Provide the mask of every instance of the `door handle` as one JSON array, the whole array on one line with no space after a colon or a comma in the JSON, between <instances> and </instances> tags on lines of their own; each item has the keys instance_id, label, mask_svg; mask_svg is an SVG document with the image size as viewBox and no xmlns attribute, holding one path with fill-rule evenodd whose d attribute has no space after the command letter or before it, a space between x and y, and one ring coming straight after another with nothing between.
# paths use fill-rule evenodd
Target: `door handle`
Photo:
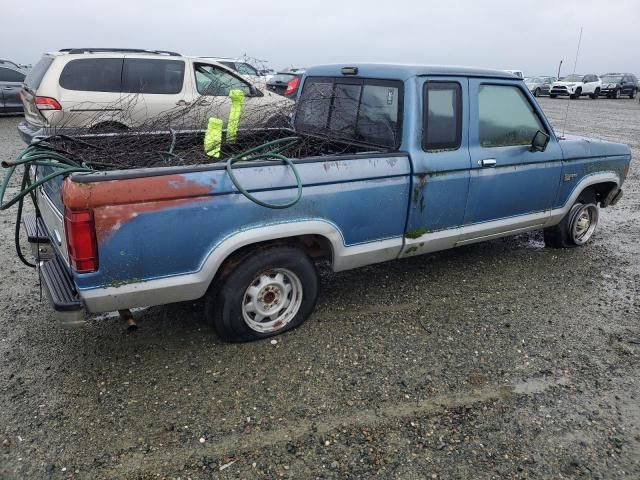
<instances>
[{"instance_id":1,"label":"door handle","mask_svg":"<svg viewBox=\"0 0 640 480\"><path fill-rule=\"evenodd\" d=\"M212 104L210 101L204 100L200 100L198 103L199 106L208 106Z\"/></svg>"},{"instance_id":2,"label":"door handle","mask_svg":"<svg viewBox=\"0 0 640 480\"><path fill-rule=\"evenodd\" d=\"M486 159L480 160L478 161L478 165L482 167L495 167L497 163L496 159L491 159Z\"/></svg>"},{"instance_id":3,"label":"door handle","mask_svg":"<svg viewBox=\"0 0 640 480\"><path fill-rule=\"evenodd\" d=\"M191 103L184 100L180 100L175 104L178 106L187 106Z\"/></svg>"}]
</instances>

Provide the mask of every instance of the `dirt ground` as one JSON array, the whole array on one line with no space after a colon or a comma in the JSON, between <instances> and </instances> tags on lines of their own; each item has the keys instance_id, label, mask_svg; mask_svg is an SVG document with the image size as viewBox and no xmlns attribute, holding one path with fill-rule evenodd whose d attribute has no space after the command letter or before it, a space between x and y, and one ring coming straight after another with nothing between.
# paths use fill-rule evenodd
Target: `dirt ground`
<instances>
[{"instance_id":1,"label":"dirt ground","mask_svg":"<svg viewBox=\"0 0 640 480\"><path fill-rule=\"evenodd\" d=\"M73 331L60 328L40 291L36 274L18 262L13 247L14 210L0 213L0 442L0 477L4 479L309 478L336 479L361 478L425 479L474 478L640 478L640 166L640 103L628 100L572 100L566 131L630 144L635 157L621 203L603 211L596 239L586 247L569 250L544 249L540 232L338 274L322 273L322 292L316 313L301 328L277 338L277 343L222 344L202 318L201 303L156 307L137 313L139 331L127 335L115 317L101 318ZM0 123L0 158L13 158L23 147L14 129L20 118L1 118ZM561 131L567 101L540 99L555 128Z\"/></svg>"}]
</instances>

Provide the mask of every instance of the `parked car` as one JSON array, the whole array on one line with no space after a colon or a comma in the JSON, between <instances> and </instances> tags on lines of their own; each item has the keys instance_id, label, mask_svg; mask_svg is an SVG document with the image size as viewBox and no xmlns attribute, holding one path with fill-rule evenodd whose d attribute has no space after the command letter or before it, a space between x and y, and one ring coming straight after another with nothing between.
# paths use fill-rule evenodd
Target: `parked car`
<instances>
[{"instance_id":1,"label":"parked car","mask_svg":"<svg viewBox=\"0 0 640 480\"><path fill-rule=\"evenodd\" d=\"M527 77L524 79L525 83L531 92L535 97L542 95L549 95L552 83L556 81L556 77L544 76L539 76L535 77Z\"/></svg>"},{"instance_id":2,"label":"parked car","mask_svg":"<svg viewBox=\"0 0 640 480\"><path fill-rule=\"evenodd\" d=\"M524 76L523 72L520 70L503 70L506 72L516 76L522 79Z\"/></svg>"},{"instance_id":3,"label":"parked car","mask_svg":"<svg viewBox=\"0 0 640 480\"><path fill-rule=\"evenodd\" d=\"M298 172L269 160L248 162L235 169L234 184L224 164L153 168L73 174L63 180L60 176L36 192L47 237L40 243L41 277L55 309L68 316L206 298L205 313L224 340L244 341L273 336L300 325L313 311L320 287L314 261L326 261L335 272L540 229L549 247L576 247L589 242L597 226L599 209L615 204L622 195L621 187L629 171L631 152L627 145L574 137L558 137L523 82L501 71L450 67L359 64L341 67L334 65L309 68L303 78L293 123L297 137L337 143L335 153L307 153L308 157L291 160ZM264 203L288 204L290 208L266 209ZM34 226L26 236L34 243L38 234ZM235 182L243 183L245 191L241 196ZM24 224L37 225L33 218Z\"/></svg>"},{"instance_id":4,"label":"parked car","mask_svg":"<svg viewBox=\"0 0 640 480\"><path fill-rule=\"evenodd\" d=\"M23 107L20 95L25 77L25 75L21 70L9 67L4 64L0 64L0 114L19 114L23 112Z\"/></svg>"},{"instance_id":5,"label":"parked car","mask_svg":"<svg viewBox=\"0 0 640 480\"><path fill-rule=\"evenodd\" d=\"M567 76L552 84L549 97L554 98L558 96L568 96L572 99L576 99L582 96L588 95L591 99L597 99L600 93L602 82L598 76L594 74L583 75L581 74L573 74Z\"/></svg>"},{"instance_id":6,"label":"parked car","mask_svg":"<svg viewBox=\"0 0 640 480\"><path fill-rule=\"evenodd\" d=\"M246 96L241 121L243 127L260 127L271 126L288 118L292 102L270 92L263 92L232 70L217 62L200 58L186 57L170 52L95 48L91 49L71 49L45 54L26 78L23 93L25 120L17 127L23 139L28 143L36 136L45 136L54 131L59 133L65 129L89 128L93 130L120 130L143 126L160 118L173 122L173 128L204 128L208 117L227 118L231 107L230 90L239 88Z\"/></svg>"},{"instance_id":7,"label":"parked car","mask_svg":"<svg viewBox=\"0 0 640 480\"><path fill-rule=\"evenodd\" d=\"M4 59L0 59L0 67L6 67L17 70L21 71L24 73L30 69L32 65L27 65L19 64L9 60Z\"/></svg>"},{"instance_id":8,"label":"parked car","mask_svg":"<svg viewBox=\"0 0 640 480\"><path fill-rule=\"evenodd\" d=\"M298 91L298 87L301 79L304 73L304 69L297 69L295 72L285 71L275 74L267 83L267 89L273 92L286 97L295 98Z\"/></svg>"},{"instance_id":9,"label":"parked car","mask_svg":"<svg viewBox=\"0 0 640 480\"><path fill-rule=\"evenodd\" d=\"M628 73L608 73L601 76L602 86L599 95L619 99L623 95L628 95L630 99L634 99L639 90L638 85L638 80L635 75Z\"/></svg>"}]
</instances>

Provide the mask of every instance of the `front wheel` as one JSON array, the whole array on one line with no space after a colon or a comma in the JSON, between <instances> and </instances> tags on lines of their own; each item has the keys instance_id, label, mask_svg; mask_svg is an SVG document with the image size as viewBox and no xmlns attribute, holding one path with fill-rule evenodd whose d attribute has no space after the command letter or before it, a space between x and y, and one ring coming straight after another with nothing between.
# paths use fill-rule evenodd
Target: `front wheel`
<instances>
[{"instance_id":1,"label":"front wheel","mask_svg":"<svg viewBox=\"0 0 640 480\"><path fill-rule=\"evenodd\" d=\"M289 246L276 246L255 251L243 258L224 279L219 287L210 289L206 301L206 316L223 340L237 342L256 340L277 335L301 325L313 311L317 298L319 281L314 264L302 250Z\"/></svg>"},{"instance_id":2,"label":"front wheel","mask_svg":"<svg viewBox=\"0 0 640 480\"><path fill-rule=\"evenodd\" d=\"M541 93L541 92L540 88L536 88L533 93L534 97L539 97Z\"/></svg>"},{"instance_id":3,"label":"front wheel","mask_svg":"<svg viewBox=\"0 0 640 480\"><path fill-rule=\"evenodd\" d=\"M636 88L635 90L634 88L629 95L630 100L631 99L635 99L637 92Z\"/></svg>"},{"instance_id":4,"label":"front wheel","mask_svg":"<svg viewBox=\"0 0 640 480\"><path fill-rule=\"evenodd\" d=\"M620 89L616 89L614 94L614 98L616 99L620 99L621 95L621 93Z\"/></svg>"},{"instance_id":5,"label":"front wheel","mask_svg":"<svg viewBox=\"0 0 640 480\"><path fill-rule=\"evenodd\" d=\"M593 236L597 227L599 218L599 210L596 202L595 197L591 192L580 197L561 221L558 225L544 229L544 237L546 246L554 248L571 248L581 246L587 243Z\"/></svg>"}]
</instances>

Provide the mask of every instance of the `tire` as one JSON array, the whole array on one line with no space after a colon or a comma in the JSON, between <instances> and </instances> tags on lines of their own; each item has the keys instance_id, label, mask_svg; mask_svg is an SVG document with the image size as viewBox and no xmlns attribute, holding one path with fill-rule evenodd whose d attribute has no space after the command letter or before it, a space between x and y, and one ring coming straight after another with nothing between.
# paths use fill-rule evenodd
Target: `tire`
<instances>
[{"instance_id":1,"label":"tire","mask_svg":"<svg viewBox=\"0 0 640 480\"><path fill-rule=\"evenodd\" d=\"M591 99L598 99L600 92L600 91L597 87L594 93L589 95Z\"/></svg>"},{"instance_id":2,"label":"tire","mask_svg":"<svg viewBox=\"0 0 640 480\"><path fill-rule=\"evenodd\" d=\"M635 99L637 93L637 89L633 89L629 95L630 100L631 99Z\"/></svg>"},{"instance_id":3,"label":"tire","mask_svg":"<svg viewBox=\"0 0 640 480\"><path fill-rule=\"evenodd\" d=\"M541 92L540 88L536 88L533 93L534 97L539 97L541 93Z\"/></svg>"},{"instance_id":4,"label":"tire","mask_svg":"<svg viewBox=\"0 0 640 480\"><path fill-rule=\"evenodd\" d=\"M580 98L582 92L581 88L578 88L573 95L570 95L570 99L579 99L579 96Z\"/></svg>"},{"instance_id":5,"label":"tire","mask_svg":"<svg viewBox=\"0 0 640 480\"><path fill-rule=\"evenodd\" d=\"M311 259L300 249L290 246L275 246L270 248L258 249L243 258L217 288L212 286L206 296L205 314L223 340L233 342L242 342L263 339L279 334L297 327L307 319L315 307L319 285L317 272ZM271 311L271 315L262 315Z\"/></svg>"},{"instance_id":6,"label":"tire","mask_svg":"<svg viewBox=\"0 0 640 480\"><path fill-rule=\"evenodd\" d=\"M553 94L549 94L550 98L557 98L557 95Z\"/></svg>"},{"instance_id":7,"label":"tire","mask_svg":"<svg viewBox=\"0 0 640 480\"><path fill-rule=\"evenodd\" d=\"M620 89L616 89L614 94L614 98L616 99L620 99L621 95L621 93Z\"/></svg>"},{"instance_id":8,"label":"tire","mask_svg":"<svg viewBox=\"0 0 640 480\"><path fill-rule=\"evenodd\" d=\"M544 229L544 238L546 246L552 248L573 248L584 245L589 242L597 228L599 216L599 211L594 192L589 190L582 193L576 202L569 211L557 225Z\"/></svg>"}]
</instances>

